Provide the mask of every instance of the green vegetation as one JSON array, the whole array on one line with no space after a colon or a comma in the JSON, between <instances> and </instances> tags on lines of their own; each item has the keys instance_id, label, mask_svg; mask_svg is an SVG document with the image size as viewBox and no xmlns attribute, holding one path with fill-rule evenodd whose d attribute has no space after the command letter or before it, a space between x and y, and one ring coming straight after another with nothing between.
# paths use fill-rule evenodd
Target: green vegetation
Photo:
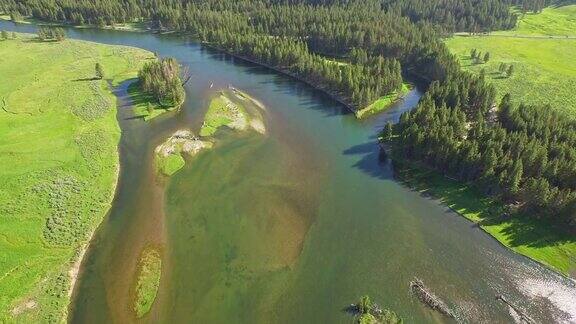
<instances>
[{"instance_id":1,"label":"green vegetation","mask_svg":"<svg viewBox=\"0 0 576 324\"><path fill-rule=\"evenodd\" d=\"M172 58L164 58L147 62L138 73L139 81L133 84L130 89L131 95L136 103L135 113L142 113L142 107L141 103L146 103L145 109L147 114L143 115L146 120L153 118L164 112L178 108L183 104L185 97L185 93L182 81L180 77L181 72L180 66L176 60ZM150 104L155 101L156 105ZM160 109L156 109L158 105Z\"/></svg>"},{"instance_id":2,"label":"green vegetation","mask_svg":"<svg viewBox=\"0 0 576 324\"><path fill-rule=\"evenodd\" d=\"M163 143L156 148L156 165L159 172L167 176L171 176L179 170L186 164L182 154L193 156L205 149L210 149L213 145L213 141L209 138L216 133L218 129L225 126L237 130L246 130L250 128L262 134L266 133L261 111L264 110L264 106L256 100L244 92L232 88L219 91L217 96L212 99L208 108L203 125L200 131L200 135L203 139L198 138L188 130L178 130Z\"/></svg>"},{"instance_id":3,"label":"green vegetation","mask_svg":"<svg viewBox=\"0 0 576 324\"><path fill-rule=\"evenodd\" d=\"M37 32L37 35L38 39L42 41L47 40L52 40L61 41L65 39L65 34L64 29L57 27L56 28L50 27L40 27Z\"/></svg>"},{"instance_id":4,"label":"green vegetation","mask_svg":"<svg viewBox=\"0 0 576 324\"><path fill-rule=\"evenodd\" d=\"M349 313L353 314L355 317L355 322L359 324L400 324L404 321L395 313L387 309L383 309L378 305L376 303L372 302L369 296L362 296L357 304L350 305L346 310Z\"/></svg>"},{"instance_id":5,"label":"green vegetation","mask_svg":"<svg viewBox=\"0 0 576 324\"><path fill-rule=\"evenodd\" d=\"M179 170L185 165L185 161L181 154L170 154L164 157L159 157L157 160L157 166L162 173L167 176L171 176Z\"/></svg>"},{"instance_id":6,"label":"green vegetation","mask_svg":"<svg viewBox=\"0 0 576 324\"><path fill-rule=\"evenodd\" d=\"M213 135L220 127L227 126L231 128L239 124L238 122L245 124L245 112L242 106L235 105L223 92L211 100L206 114L205 119L200 131L200 136L204 137ZM237 121L235 124L234 121Z\"/></svg>"},{"instance_id":7,"label":"green vegetation","mask_svg":"<svg viewBox=\"0 0 576 324\"><path fill-rule=\"evenodd\" d=\"M410 86L404 82L400 91L398 92L394 92L388 95L382 97L378 99L374 102L365 108L357 110L355 114L357 118L363 118L384 111L389 108L390 108L392 104L406 95L410 90Z\"/></svg>"},{"instance_id":8,"label":"green vegetation","mask_svg":"<svg viewBox=\"0 0 576 324\"><path fill-rule=\"evenodd\" d=\"M539 13L529 13L520 15L520 17L516 26L513 30L504 32L497 32L494 34L513 35L530 35L553 36L576 36L576 5L566 5L564 6L557 6L545 8Z\"/></svg>"},{"instance_id":9,"label":"green vegetation","mask_svg":"<svg viewBox=\"0 0 576 324\"><path fill-rule=\"evenodd\" d=\"M251 128L261 133L265 132L261 111L264 107L259 103L248 95L236 89L220 90L217 95L211 100L206 114L205 119L200 131L200 136L205 137L214 135L218 129L225 126L237 130L245 130Z\"/></svg>"},{"instance_id":10,"label":"green vegetation","mask_svg":"<svg viewBox=\"0 0 576 324\"><path fill-rule=\"evenodd\" d=\"M137 278L135 297L134 310L139 319L149 312L156 298L161 278L162 262L159 252L157 250L149 248L143 251L140 260Z\"/></svg>"},{"instance_id":11,"label":"green vegetation","mask_svg":"<svg viewBox=\"0 0 576 324\"><path fill-rule=\"evenodd\" d=\"M213 143L209 141L203 141L197 138L188 130L178 130L163 143L156 148L156 166L161 173L167 176L171 176L179 170L186 164L182 154L185 153L192 156L198 153L204 149L211 148Z\"/></svg>"},{"instance_id":12,"label":"green vegetation","mask_svg":"<svg viewBox=\"0 0 576 324\"><path fill-rule=\"evenodd\" d=\"M163 114L167 112L176 110L178 107L163 107L154 99L152 95L147 94L143 92L140 86L137 81L131 84L128 88L128 92L135 116L141 117L146 121L148 121Z\"/></svg>"},{"instance_id":13,"label":"green vegetation","mask_svg":"<svg viewBox=\"0 0 576 324\"><path fill-rule=\"evenodd\" d=\"M128 47L102 45L86 42L67 40L59 42L37 42L29 35L20 34L18 39L3 41L0 47L0 74L10 82L0 82L0 162L3 166L0 177L0 282L0 322L20 322L24 323L59 322L65 318L71 284L72 268L93 231L105 215L113 195L118 169L117 143L121 134L116 121L115 99L105 80L93 80L95 62L101 62L113 84L135 77L143 59L150 57L152 53Z\"/></svg>"},{"instance_id":14,"label":"green vegetation","mask_svg":"<svg viewBox=\"0 0 576 324\"><path fill-rule=\"evenodd\" d=\"M542 13L534 14L525 14L519 21L517 28L513 31L498 32L490 36L455 36L445 41L447 45L453 53L457 55L464 69L477 74L483 73L487 81L494 85L500 98L509 93L516 104L522 103L540 105L550 104L552 108L566 113L570 116L576 116L576 61L572 58L576 50L576 39L552 38L525 38L526 36L541 35L576 35L576 5L545 8ZM484 64L475 62L471 55L473 49L484 53L489 52L491 56L490 61ZM506 65L507 71L500 70L502 64Z\"/></svg>"},{"instance_id":15,"label":"green vegetation","mask_svg":"<svg viewBox=\"0 0 576 324\"><path fill-rule=\"evenodd\" d=\"M485 206L481 210L490 215L482 216L490 221L505 219L497 224L506 227L487 230L505 244L565 273L573 271L576 264L573 253L576 242L568 232L576 227L576 169L573 158L576 154L576 130L574 122L553 110L538 106L515 106L511 104L509 96L505 96L498 107L495 103L495 90L480 77L475 77L464 73L443 84L435 82L413 111L403 113L398 124L385 127L381 138L392 146L392 155L395 160L406 160L416 165L425 166L475 189L470 191L476 200L488 199L496 201L504 207L491 211ZM429 186L439 190L446 189L441 184L435 183ZM513 237L514 241L500 233L500 229ZM462 89L458 95L450 89ZM473 199L467 208L474 208Z\"/></svg>"},{"instance_id":16,"label":"green vegetation","mask_svg":"<svg viewBox=\"0 0 576 324\"><path fill-rule=\"evenodd\" d=\"M400 180L424 194L433 196L439 199L453 210L470 220L474 222L508 248L548 266L566 275L576 275L576 243L569 233L552 228L546 222L528 217L502 217L505 213L505 206L491 197L486 197L471 184L463 183L448 178L420 164L411 164L403 159L395 164L396 173Z\"/></svg>"},{"instance_id":17,"label":"green vegetation","mask_svg":"<svg viewBox=\"0 0 576 324\"><path fill-rule=\"evenodd\" d=\"M576 116L576 62L572 57L576 50L576 40L511 38L494 36L456 36L447 40L446 43L453 53L457 55L464 69L479 74L484 71L485 79L494 85L500 98L510 92L515 103L521 103L541 105L549 104L555 109ZM472 49L477 49L482 52L490 52L491 58L489 62L484 64L475 64L469 55ZM500 65L503 63L514 68L514 72L510 77L500 72Z\"/></svg>"},{"instance_id":18,"label":"green vegetation","mask_svg":"<svg viewBox=\"0 0 576 324\"><path fill-rule=\"evenodd\" d=\"M412 168L403 178L412 185L439 197L454 209L469 219L479 223L483 229L511 249L571 276L576 275L576 241L566 228L574 225L574 166L570 158L562 162L553 160L561 157L554 152L565 148L573 154L574 125L570 120L576 115L576 62L572 58L576 45L576 39L565 37L575 34L576 6L562 6L544 9L540 14L527 14L521 17L517 27L514 31L497 32L490 36L457 36L447 40L446 44L458 57L464 69L480 76L493 85L497 93L496 100L504 99L499 112L487 113L487 126L495 119L501 122L509 135L517 132L534 140L531 144L518 142L514 145L522 155L494 182L510 188L506 194L489 188L490 176L486 174L475 180L460 182L448 180L439 174L421 171L431 166L441 173L462 180L462 173L456 174L450 170L457 162L447 167L434 158L418 158L421 168ZM483 137L476 147L485 158L481 164L485 172L499 171L488 166L494 157L499 162L494 165L504 165L498 149L488 148L496 138L479 134L485 132L472 123L474 129L469 132L468 139L478 136ZM475 59L477 52L490 53L490 60L486 62ZM540 157L534 160L522 158L534 152L533 147L538 147ZM551 132L557 134L563 134L551 139L544 133ZM513 108L519 104L529 104L537 106ZM468 159L474 159L474 152L468 151ZM383 135L390 138L389 128ZM555 169L558 164L564 165L559 169ZM419 123L419 127L426 127L424 123ZM504 138L501 133L497 142ZM504 150L511 149L506 143ZM560 114L551 113L550 108ZM427 132L435 132L429 128Z\"/></svg>"}]
</instances>

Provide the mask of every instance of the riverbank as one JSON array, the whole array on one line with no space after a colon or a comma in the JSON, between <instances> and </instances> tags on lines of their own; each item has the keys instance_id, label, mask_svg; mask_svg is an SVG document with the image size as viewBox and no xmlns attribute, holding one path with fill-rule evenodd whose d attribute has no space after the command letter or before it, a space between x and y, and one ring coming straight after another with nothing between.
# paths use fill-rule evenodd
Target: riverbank
<instances>
[{"instance_id":1,"label":"riverbank","mask_svg":"<svg viewBox=\"0 0 576 324\"><path fill-rule=\"evenodd\" d=\"M111 46L75 40L65 40L61 42L38 42L28 34L16 34L17 38L1 41L0 52L4 62L0 66L0 74L11 80L0 85L2 108L0 112L0 160L4 166L0 176L0 214L3 237L0 241L0 292L0 322L57 322L65 318L79 264L88 241L110 207L118 176L118 145L120 133L116 118L116 99L108 84L115 85L136 76L139 66L144 60L154 56L149 51L123 46ZM103 66L107 80L99 80L94 77L95 62Z\"/></svg>"},{"instance_id":2,"label":"riverbank","mask_svg":"<svg viewBox=\"0 0 576 324\"><path fill-rule=\"evenodd\" d=\"M54 22L50 22L44 21L29 17L22 17L21 20L16 21L16 23L29 24L35 24L41 26L64 27L69 27L81 29L87 29L91 28L95 29L116 30L122 31L139 32L148 32L155 31L150 27L149 27L147 22L132 22L120 24L115 24L111 26L107 25L103 26L91 25L84 25L80 26L72 24L66 23ZM10 21L13 22L10 15L4 14L0 14L0 20Z\"/></svg>"},{"instance_id":3,"label":"riverbank","mask_svg":"<svg viewBox=\"0 0 576 324\"><path fill-rule=\"evenodd\" d=\"M405 95L408 94L412 87L412 86L406 83L403 83L400 91L395 92L380 98L370 105L362 109L357 110L355 114L357 118L361 119L370 116L377 114L386 110L399 100L404 98Z\"/></svg>"},{"instance_id":4,"label":"riverbank","mask_svg":"<svg viewBox=\"0 0 576 324\"><path fill-rule=\"evenodd\" d=\"M519 215L512 217L504 216L504 205L480 193L470 184L462 183L448 178L424 166L402 160L395 159L395 177L408 186L426 196L433 197L458 214L466 218L506 247L547 267L565 276L576 279L576 241L571 233L541 221Z\"/></svg>"},{"instance_id":5,"label":"riverbank","mask_svg":"<svg viewBox=\"0 0 576 324\"><path fill-rule=\"evenodd\" d=\"M214 45L207 42L202 42L203 45L251 63L263 66L302 82L315 89L322 92L345 107L359 119L361 119L384 111L403 98L405 94L409 91L410 87L407 83L403 83L400 90L379 98L369 105L363 108L356 108L347 98L335 93L328 87L293 73L286 69L269 65L252 59L248 57L231 52ZM174 31L164 31L151 28L147 26L145 22L134 23L118 24L111 26L98 26L92 25L80 26L71 24L46 22L31 18L25 18L17 23L24 23L51 26L64 26L74 28L86 28L107 29L124 31L143 32L174 33ZM171 109L160 109L153 111L146 107L139 107L134 111L142 116L145 120L149 120L158 116L165 112L173 110ZM6 15L0 15L0 19L4 20L11 21L10 16ZM344 65L347 63L337 62L338 65Z\"/></svg>"},{"instance_id":6,"label":"riverbank","mask_svg":"<svg viewBox=\"0 0 576 324\"><path fill-rule=\"evenodd\" d=\"M313 88L323 93L346 108L350 112L354 114L359 119L385 110L403 97L407 88L407 84L402 84L402 90L395 94L391 94L387 96L380 98L374 103L362 109L358 109L346 99L330 90L330 88L316 83L304 77L295 74L286 69L269 65L252 59L248 57L234 53L216 46L207 42L202 42L203 45L217 51L225 53L231 56L254 64L262 66L287 76L304 83Z\"/></svg>"}]
</instances>

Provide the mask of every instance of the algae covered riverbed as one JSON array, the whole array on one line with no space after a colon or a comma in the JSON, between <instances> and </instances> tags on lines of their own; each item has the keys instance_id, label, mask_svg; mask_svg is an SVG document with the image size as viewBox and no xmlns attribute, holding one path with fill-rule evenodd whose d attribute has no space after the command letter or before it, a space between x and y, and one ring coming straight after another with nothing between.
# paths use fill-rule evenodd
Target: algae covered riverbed
<instances>
[{"instance_id":1,"label":"algae covered riverbed","mask_svg":"<svg viewBox=\"0 0 576 324\"><path fill-rule=\"evenodd\" d=\"M428 310L408 293L409 283L416 275L464 319L471 322L510 322L509 309L494 298L501 293L538 320L570 320L572 315L569 303L574 297L573 283L506 249L473 225L437 202L412 191L395 181L390 164L380 158L375 132L388 120L396 120L401 112L414 106L421 94L416 87L390 110L374 118L359 121L331 99L301 83L262 68L207 49L183 37L95 30L69 30L69 36L100 42L136 46L157 52L162 56L173 56L190 68L194 76L186 86L186 101L180 111L165 114L148 122L133 118L125 85L116 92L122 102L117 116L122 129L120 181L113 207L94 239L84 261L70 313L70 322L142 322L275 323L346 323L351 319L342 309L363 295L369 295L381 305L394 310L408 322L444 322L448 320ZM229 85L244 91L265 105L266 133L223 131L214 134L217 144L188 160L180 170L168 178L159 178L154 163L154 149L181 128L198 134L216 89L228 89ZM159 246L162 259L162 274L156 298L149 313L138 320L133 309L132 288L140 254L147 246ZM24 26L5 25L10 28L33 28Z\"/></svg>"}]
</instances>

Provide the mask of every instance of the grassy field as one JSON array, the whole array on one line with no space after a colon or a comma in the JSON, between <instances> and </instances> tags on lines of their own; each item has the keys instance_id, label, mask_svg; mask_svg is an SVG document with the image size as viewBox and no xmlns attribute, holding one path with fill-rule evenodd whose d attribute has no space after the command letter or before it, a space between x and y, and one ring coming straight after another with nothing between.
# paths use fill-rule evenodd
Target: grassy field
<instances>
[{"instance_id":1,"label":"grassy field","mask_svg":"<svg viewBox=\"0 0 576 324\"><path fill-rule=\"evenodd\" d=\"M459 59L463 68L479 74L483 68L487 79L496 86L499 96L510 93L514 102L522 102L530 104L550 104L553 108L567 113L572 116L576 116L576 61L573 56L576 51L576 39L521 38L494 36L455 36L446 40L446 44ZM522 22L528 20L532 21L538 20L540 16L550 16L550 12L562 12L566 14L563 21L556 19L557 24L563 26L568 25L568 20L574 22L576 18L575 6L547 9L542 14L530 16L521 20L518 31L501 32L497 34L512 36L522 31L528 34L538 33L534 24L528 29L527 24ZM483 53L489 52L491 57L487 63L474 64L470 57L470 52L473 48ZM509 78L498 71L501 63L514 66L514 73ZM544 33L556 33L549 28L540 32Z\"/></svg>"},{"instance_id":2,"label":"grassy field","mask_svg":"<svg viewBox=\"0 0 576 324\"><path fill-rule=\"evenodd\" d=\"M117 144L121 134L116 120L115 99L106 81L93 79L95 62L100 62L113 85L135 76L144 59L152 57L152 53L128 47L102 45L86 42L67 40L60 42L39 42L20 33L19 39L0 41L0 74L6 82L0 82L0 162L3 166L0 172L0 292L0 322L20 322L24 323L57 322L64 318L69 300L72 267L96 227L101 221L109 207L117 178L118 166Z\"/></svg>"},{"instance_id":3,"label":"grassy field","mask_svg":"<svg viewBox=\"0 0 576 324\"><path fill-rule=\"evenodd\" d=\"M161 278L161 270L162 264L160 254L155 249L146 249L142 254L139 267L139 272L137 278L134 309L138 318L142 317L149 312L156 298Z\"/></svg>"},{"instance_id":4,"label":"grassy field","mask_svg":"<svg viewBox=\"0 0 576 324\"><path fill-rule=\"evenodd\" d=\"M521 15L515 29L511 31L501 32L497 32L494 34L505 34L530 35L553 36L576 36L576 5L570 5L566 6L552 7L546 8L539 14L530 13Z\"/></svg>"},{"instance_id":5,"label":"grassy field","mask_svg":"<svg viewBox=\"0 0 576 324\"><path fill-rule=\"evenodd\" d=\"M482 229L494 237L504 245L519 253L535 260L566 275L576 276L576 241L570 233L564 233L562 229L553 228L549 224L541 223L529 217L501 218L503 207L488 198L478 198L484 196L475 190L473 186L448 179L437 173L422 168L404 165L396 168L399 178L409 186L423 193L437 198L452 209L472 221L479 224Z\"/></svg>"}]
</instances>

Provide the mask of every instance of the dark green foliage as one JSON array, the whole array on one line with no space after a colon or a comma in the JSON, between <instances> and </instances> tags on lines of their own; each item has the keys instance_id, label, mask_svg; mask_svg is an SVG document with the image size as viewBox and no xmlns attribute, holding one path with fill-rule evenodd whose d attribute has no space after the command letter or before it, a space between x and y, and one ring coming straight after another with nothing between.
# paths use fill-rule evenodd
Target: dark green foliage
<instances>
[{"instance_id":1,"label":"dark green foliage","mask_svg":"<svg viewBox=\"0 0 576 324\"><path fill-rule=\"evenodd\" d=\"M139 72L139 82L143 91L151 95L157 100L160 105L168 107L179 106L184 102L185 95L184 90L180 76L180 67L177 61L173 58L163 58L159 60L145 64Z\"/></svg>"},{"instance_id":2,"label":"dark green foliage","mask_svg":"<svg viewBox=\"0 0 576 324\"><path fill-rule=\"evenodd\" d=\"M401 120L393 129L398 139L395 152L405 158L423 163L450 177L476 185L486 194L495 196L532 216L549 218L554 222L576 226L576 214L573 209L576 204L576 123L560 115L548 107L538 107L526 106L512 107L509 96L505 96L497 112L494 103L494 89L479 78L462 73L442 83L434 82L415 110L402 115Z\"/></svg>"},{"instance_id":3,"label":"dark green foliage","mask_svg":"<svg viewBox=\"0 0 576 324\"><path fill-rule=\"evenodd\" d=\"M3 40L7 40L9 37L9 36L8 32L3 30L2 32L1 30L1 37Z\"/></svg>"},{"instance_id":4,"label":"dark green foliage","mask_svg":"<svg viewBox=\"0 0 576 324\"><path fill-rule=\"evenodd\" d=\"M381 133L379 138L384 141L390 141L392 138L394 132L393 129L393 125L391 122L387 122L385 126Z\"/></svg>"},{"instance_id":5,"label":"dark green foliage","mask_svg":"<svg viewBox=\"0 0 576 324\"><path fill-rule=\"evenodd\" d=\"M445 0L362 0L296 0L287 2L278 0L203 1L197 0L132 1L126 0L109 1L69 0L52 1L46 0L27 0L16 2L6 0L5 9L45 20L102 26L144 19L160 30L177 30L193 33L203 40L228 51L284 70L324 89L355 108L362 108L377 99L400 89L402 82L402 73L417 74L426 81L442 80L460 68L438 37L438 30L445 31L460 30L473 31L512 27L516 17L508 9L508 0L469 0L465 1ZM340 65L323 59L318 53L350 58L352 64Z\"/></svg>"},{"instance_id":6,"label":"dark green foliage","mask_svg":"<svg viewBox=\"0 0 576 324\"><path fill-rule=\"evenodd\" d=\"M10 17L11 21L16 22L20 22L22 19L22 17L19 11L13 11L10 13Z\"/></svg>"},{"instance_id":7,"label":"dark green foliage","mask_svg":"<svg viewBox=\"0 0 576 324\"><path fill-rule=\"evenodd\" d=\"M392 311L385 309L380 308L376 303L372 302L369 296L364 296L360 298L359 303L354 304L347 308L347 311L355 316L355 323L362 324L400 324L404 322L397 314Z\"/></svg>"},{"instance_id":8,"label":"dark green foliage","mask_svg":"<svg viewBox=\"0 0 576 324\"><path fill-rule=\"evenodd\" d=\"M507 70L507 75L508 77L512 76L512 75L514 71L514 66L512 65L510 65Z\"/></svg>"},{"instance_id":9,"label":"dark green foliage","mask_svg":"<svg viewBox=\"0 0 576 324\"><path fill-rule=\"evenodd\" d=\"M37 32L38 39L43 40L52 40L61 41L65 39L65 32L63 28L55 27L57 28L47 27L40 27Z\"/></svg>"},{"instance_id":10,"label":"dark green foliage","mask_svg":"<svg viewBox=\"0 0 576 324\"><path fill-rule=\"evenodd\" d=\"M96 78L101 79L105 78L104 77L104 72L102 67L100 63L96 63L95 66L95 74Z\"/></svg>"},{"instance_id":11,"label":"dark green foliage","mask_svg":"<svg viewBox=\"0 0 576 324\"><path fill-rule=\"evenodd\" d=\"M391 11L401 13L414 21L428 21L442 26L447 32L464 31L475 33L484 32L495 30L509 29L515 26L517 18L509 9L512 1L502 0L445 0L441 1L427 0L383 0L383 5Z\"/></svg>"}]
</instances>

